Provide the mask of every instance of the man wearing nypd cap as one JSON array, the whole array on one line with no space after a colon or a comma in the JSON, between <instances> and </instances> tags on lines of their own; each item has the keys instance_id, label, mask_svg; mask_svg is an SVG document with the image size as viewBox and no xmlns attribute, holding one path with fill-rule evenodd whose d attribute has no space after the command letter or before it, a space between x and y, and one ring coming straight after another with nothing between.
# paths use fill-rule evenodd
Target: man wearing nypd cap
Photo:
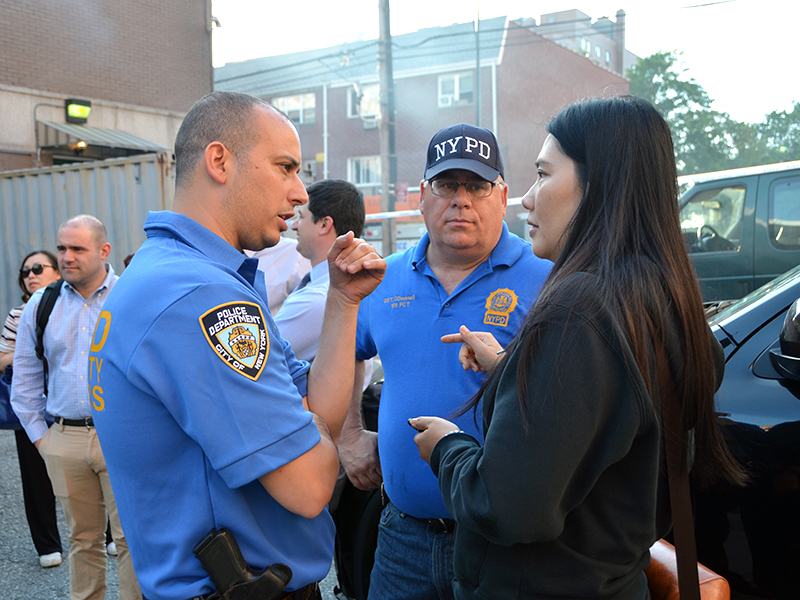
<instances>
[{"instance_id":1,"label":"man wearing nypd cap","mask_svg":"<svg viewBox=\"0 0 800 600\"><path fill-rule=\"evenodd\" d=\"M359 308L356 355L359 361L380 354L385 377L380 404L378 434L363 430L359 402L355 395L338 444L341 460L352 483L360 489L383 486L386 502L378 532L378 542L370 585L369 599L451 599L453 524L444 505L435 476L419 457L407 419L418 414L452 417L481 386L483 375L464 371L458 361L459 345L442 343L441 338L465 325L472 331L490 331L504 347L514 338L548 273L552 263L534 257L529 244L509 232L503 220L508 202L502 159L497 140L490 130L460 123L437 132L430 141L421 192L420 208L428 231L416 246L387 258L387 271L383 281ZM475 424L472 412L455 419L460 428L481 439L480 410Z\"/></svg>"}]
</instances>

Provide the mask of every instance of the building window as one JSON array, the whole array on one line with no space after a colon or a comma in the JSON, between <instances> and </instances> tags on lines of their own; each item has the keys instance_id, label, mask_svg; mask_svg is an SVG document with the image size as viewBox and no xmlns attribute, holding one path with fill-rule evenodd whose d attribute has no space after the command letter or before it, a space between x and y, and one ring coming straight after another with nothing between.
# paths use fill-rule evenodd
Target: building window
<instances>
[{"instance_id":1,"label":"building window","mask_svg":"<svg viewBox=\"0 0 800 600\"><path fill-rule=\"evenodd\" d=\"M770 185L769 200L769 231L771 240L778 249L795 250L800 249L800 177L778 179Z\"/></svg>"},{"instance_id":2,"label":"building window","mask_svg":"<svg viewBox=\"0 0 800 600\"><path fill-rule=\"evenodd\" d=\"M361 94L360 105L360 116L363 118L373 118L380 114L380 87L378 83L372 83L359 86L359 93ZM359 117L358 97L355 89L352 86L349 90L348 103L348 118L355 118Z\"/></svg>"},{"instance_id":3,"label":"building window","mask_svg":"<svg viewBox=\"0 0 800 600\"><path fill-rule=\"evenodd\" d=\"M595 52L596 56L598 59L601 58L601 48L598 46L595 47Z\"/></svg>"},{"instance_id":4,"label":"building window","mask_svg":"<svg viewBox=\"0 0 800 600\"><path fill-rule=\"evenodd\" d=\"M381 163L380 156L367 156L363 157L354 157L348 159L348 180L357 186L371 186L380 185L381 181Z\"/></svg>"},{"instance_id":5,"label":"building window","mask_svg":"<svg viewBox=\"0 0 800 600\"><path fill-rule=\"evenodd\" d=\"M610 63L610 53L611 52L607 51L605 53L605 61L606 63Z\"/></svg>"},{"instance_id":6,"label":"building window","mask_svg":"<svg viewBox=\"0 0 800 600\"><path fill-rule=\"evenodd\" d=\"M296 124L311 123L315 123L315 115L316 95L312 93L305 94L272 98L272 104L278 109L284 113Z\"/></svg>"},{"instance_id":7,"label":"building window","mask_svg":"<svg viewBox=\"0 0 800 600\"><path fill-rule=\"evenodd\" d=\"M473 104L473 72L465 72L440 76L438 83L438 106L443 107Z\"/></svg>"}]
</instances>

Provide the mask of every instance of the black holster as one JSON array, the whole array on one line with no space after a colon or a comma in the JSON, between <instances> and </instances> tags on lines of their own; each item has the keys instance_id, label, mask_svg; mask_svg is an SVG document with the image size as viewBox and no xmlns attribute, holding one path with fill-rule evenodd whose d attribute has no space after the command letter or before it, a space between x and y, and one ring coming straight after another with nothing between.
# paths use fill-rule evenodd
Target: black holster
<instances>
[{"instance_id":1,"label":"black holster","mask_svg":"<svg viewBox=\"0 0 800 600\"><path fill-rule=\"evenodd\" d=\"M193 551L209 575L217 590L208 600L278 600L283 596L285 587L292 577L291 569L286 565L278 563L271 565L261 572L255 572L246 564L233 534L227 529L218 530L212 529L196 547Z\"/></svg>"}]
</instances>

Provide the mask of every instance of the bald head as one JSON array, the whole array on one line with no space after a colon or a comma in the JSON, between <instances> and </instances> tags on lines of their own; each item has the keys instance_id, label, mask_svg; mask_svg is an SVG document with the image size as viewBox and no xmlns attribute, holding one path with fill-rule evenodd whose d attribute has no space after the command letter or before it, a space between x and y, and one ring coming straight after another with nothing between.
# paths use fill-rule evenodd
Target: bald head
<instances>
[{"instance_id":1,"label":"bald head","mask_svg":"<svg viewBox=\"0 0 800 600\"><path fill-rule=\"evenodd\" d=\"M107 272L105 261L112 249L107 240L106 230L101 221L90 215L79 215L64 222L58 230L57 245L59 268L64 280L86 299L97 290L103 282Z\"/></svg>"},{"instance_id":2,"label":"bald head","mask_svg":"<svg viewBox=\"0 0 800 600\"><path fill-rule=\"evenodd\" d=\"M103 223L93 215L83 214L71 218L61 224L58 231L71 227L75 227L87 229L92 232L93 238L96 242L97 248L108 242L107 231Z\"/></svg>"},{"instance_id":3,"label":"bald head","mask_svg":"<svg viewBox=\"0 0 800 600\"><path fill-rule=\"evenodd\" d=\"M275 112L291 122L285 115L263 100L243 93L227 91L218 91L207 95L197 102L186 115L178 132L175 143L176 171L176 188L188 183L195 168L202 158L207 147L213 142L221 142L240 163L245 163L249 152L258 141L256 133L258 129L255 125L257 114L256 107L263 107Z\"/></svg>"}]
</instances>

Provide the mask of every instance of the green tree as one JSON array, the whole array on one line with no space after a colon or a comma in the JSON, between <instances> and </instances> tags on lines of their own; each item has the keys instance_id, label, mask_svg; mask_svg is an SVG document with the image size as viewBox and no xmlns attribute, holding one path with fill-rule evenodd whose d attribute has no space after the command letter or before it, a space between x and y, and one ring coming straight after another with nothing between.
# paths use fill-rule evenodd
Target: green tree
<instances>
[{"instance_id":1,"label":"green tree","mask_svg":"<svg viewBox=\"0 0 800 600\"><path fill-rule=\"evenodd\" d=\"M767 115L764 123L756 125L764 149L767 162L779 162L791 160L800 160L800 102L793 102L793 107L791 111L785 111L781 112L775 111Z\"/></svg>"},{"instance_id":2,"label":"green tree","mask_svg":"<svg viewBox=\"0 0 800 600\"><path fill-rule=\"evenodd\" d=\"M679 173L686 174L732 168L738 154L735 145L735 139L730 132L735 126L728 114L711 109L712 100L705 91L694 79L683 77L685 70L679 66L676 52L661 52L642 59L625 74L630 80L630 90L632 94L650 101L661 113L669 123L672 133Z\"/></svg>"},{"instance_id":3,"label":"green tree","mask_svg":"<svg viewBox=\"0 0 800 600\"><path fill-rule=\"evenodd\" d=\"M661 52L642 59L626 73L632 94L648 100L661 112L671 127L679 174L689 174L782 162L800 159L800 103L794 102L791 111L775 111L765 116L764 122L753 124L738 122L726 114L711 109L712 100L701 86L692 78L684 78L685 70L679 63L679 54L675 52Z\"/></svg>"}]
</instances>

